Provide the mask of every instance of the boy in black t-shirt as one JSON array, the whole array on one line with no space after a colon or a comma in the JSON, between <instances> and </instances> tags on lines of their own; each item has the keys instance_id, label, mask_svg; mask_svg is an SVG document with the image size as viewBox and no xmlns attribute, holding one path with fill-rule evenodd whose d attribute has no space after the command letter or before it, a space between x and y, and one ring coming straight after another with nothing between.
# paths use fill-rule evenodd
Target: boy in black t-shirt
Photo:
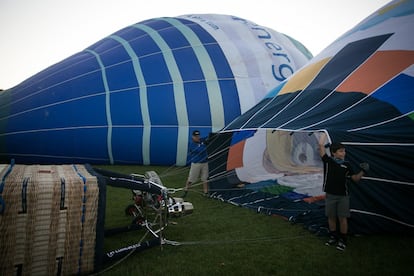
<instances>
[{"instance_id":1,"label":"boy in black t-shirt","mask_svg":"<svg viewBox=\"0 0 414 276\"><path fill-rule=\"evenodd\" d=\"M340 250L345 250L347 243L348 222L346 218L350 217L350 211L348 187L350 182L358 182L364 174L365 172L369 170L369 165L366 163L360 163L361 172L355 174L349 162L345 160L346 151L344 145L340 143L331 143L330 148L331 156L328 156L325 151L326 135L323 133L319 140L319 152L324 164L324 178L323 189L326 194L325 214L328 218L328 222L330 234L329 240L324 244L329 245L333 245L337 244L336 248ZM339 236L337 230L337 217L339 221Z\"/></svg>"}]
</instances>

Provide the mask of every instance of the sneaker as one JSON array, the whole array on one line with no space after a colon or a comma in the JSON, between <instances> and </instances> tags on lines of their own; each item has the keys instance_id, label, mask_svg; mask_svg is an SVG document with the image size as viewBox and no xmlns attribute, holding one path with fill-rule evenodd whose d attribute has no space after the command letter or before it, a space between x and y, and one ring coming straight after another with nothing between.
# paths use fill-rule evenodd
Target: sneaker
<instances>
[{"instance_id":1,"label":"sneaker","mask_svg":"<svg viewBox=\"0 0 414 276\"><path fill-rule=\"evenodd\" d=\"M343 251L346 249L346 244L344 242L340 241L339 241L337 246L336 247L338 250Z\"/></svg>"},{"instance_id":2,"label":"sneaker","mask_svg":"<svg viewBox=\"0 0 414 276\"><path fill-rule=\"evenodd\" d=\"M336 244L337 242L337 241L336 237L332 236L330 236L328 241L326 241L325 245L330 246L332 246Z\"/></svg>"}]
</instances>

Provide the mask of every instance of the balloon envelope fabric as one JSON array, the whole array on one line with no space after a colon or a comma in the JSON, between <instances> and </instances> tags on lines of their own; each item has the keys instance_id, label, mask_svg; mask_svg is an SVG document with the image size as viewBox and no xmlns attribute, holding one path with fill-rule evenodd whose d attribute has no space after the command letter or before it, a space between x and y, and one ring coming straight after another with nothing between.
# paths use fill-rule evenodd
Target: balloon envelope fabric
<instances>
[{"instance_id":1,"label":"balloon envelope fabric","mask_svg":"<svg viewBox=\"0 0 414 276\"><path fill-rule=\"evenodd\" d=\"M21 163L71 163L78 162L120 164L185 165L187 161L187 146L193 130L199 130L202 136L221 129L260 100L274 87L291 75L308 61L311 55L301 43L287 36L244 19L229 15L200 14L150 19L127 27L31 77L15 87L0 93L0 157L5 160L12 158Z\"/></svg>"},{"instance_id":2,"label":"balloon envelope fabric","mask_svg":"<svg viewBox=\"0 0 414 276\"><path fill-rule=\"evenodd\" d=\"M291 136L312 137L312 143L306 143L316 151L309 156L319 155L316 149L320 131L328 134L330 142L342 142L347 148L347 159L356 167L355 171L359 172L358 163L369 162L370 170L360 183L351 186L351 226L359 232L414 231L414 169L414 37L412 33L414 26L414 1L392 1L368 17L336 40L290 78L273 89L262 101L239 117L226 127L225 131L255 130L266 129L270 134L275 136L282 132ZM322 186L321 178L316 180L315 185Z\"/></svg>"}]
</instances>

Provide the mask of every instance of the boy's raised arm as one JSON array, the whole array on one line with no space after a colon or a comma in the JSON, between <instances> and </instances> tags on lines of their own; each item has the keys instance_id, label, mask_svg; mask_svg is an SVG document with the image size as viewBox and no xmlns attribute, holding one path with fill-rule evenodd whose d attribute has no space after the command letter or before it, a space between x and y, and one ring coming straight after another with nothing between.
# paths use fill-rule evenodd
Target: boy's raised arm
<instances>
[{"instance_id":1,"label":"boy's raised arm","mask_svg":"<svg viewBox=\"0 0 414 276\"><path fill-rule=\"evenodd\" d=\"M325 150L326 138L327 138L325 133L321 133L321 134L318 141L319 143L319 153L321 157L325 155Z\"/></svg>"}]
</instances>

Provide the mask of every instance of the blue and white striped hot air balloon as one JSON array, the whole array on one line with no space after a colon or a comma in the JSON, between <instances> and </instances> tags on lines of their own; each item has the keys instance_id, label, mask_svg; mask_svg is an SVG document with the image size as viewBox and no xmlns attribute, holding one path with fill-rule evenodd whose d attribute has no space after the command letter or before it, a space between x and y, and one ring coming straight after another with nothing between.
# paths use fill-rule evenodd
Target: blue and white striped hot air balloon
<instances>
[{"instance_id":1,"label":"blue and white striped hot air balloon","mask_svg":"<svg viewBox=\"0 0 414 276\"><path fill-rule=\"evenodd\" d=\"M109 164L125 164L182 165L186 164L188 142L192 131L197 128L204 135L220 129L258 102L270 90L306 63L311 55L302 44L287 36L244 19L227 15L202 14L150 19L127 27L101 40L84 50L42 71L13 88L0 93L0 158L7 160L13 158L20 163L63 163L82 162Z\"/></svg>"}]
</instances>

